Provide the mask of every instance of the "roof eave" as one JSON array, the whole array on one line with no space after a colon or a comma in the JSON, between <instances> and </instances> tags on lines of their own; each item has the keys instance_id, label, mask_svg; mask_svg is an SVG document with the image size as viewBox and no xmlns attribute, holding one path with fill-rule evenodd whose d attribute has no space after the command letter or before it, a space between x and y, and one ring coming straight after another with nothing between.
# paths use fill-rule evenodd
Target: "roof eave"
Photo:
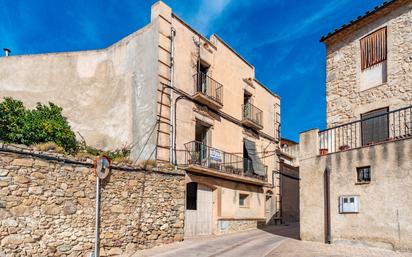
<instances>
[{"instance_id":1,"label":"roof eave","mask_svg":"<svg viewBox=\"0 0 412 257\"><path fill-rule=\"evenodd\" d=\"M373 10L365 12L365 14L361 16L358 16L355 20L351 20L348 24L343 24L340 28L336 29L332 32L330 32L326 35L325 35L320 38L320 42L323 43L328 39L344 30L348 29L349 28L363 20L368 17L385 8L386 8L391 5L398 1L399 0L389 0L391 1L386 1L381 4L382 5L375 6Z\"/></svg>"}]
</instances>

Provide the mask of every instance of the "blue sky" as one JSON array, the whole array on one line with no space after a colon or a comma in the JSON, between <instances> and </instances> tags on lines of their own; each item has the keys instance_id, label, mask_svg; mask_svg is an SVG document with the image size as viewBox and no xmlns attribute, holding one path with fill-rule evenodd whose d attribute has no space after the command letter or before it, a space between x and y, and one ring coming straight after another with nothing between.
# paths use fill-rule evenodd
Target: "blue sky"
<instances>
[{"instance_id":1,"label":"blue sky","mask_svg":"<svg viewBox=\"0 0 412 257\"><path fill-rule=\"evenodd\" d=\"M384 0L314 0L310 1L298 0L165 0L175 13L206 36L216 33L235 49L256 68L256 77L281 97L282 119L282 136L297 140L299 132L316 127L323 128L325 124L325 48L319 41L321 36L382 3ZM150 18L150 6L157 1L129 0L90 0L86 1L80 0L61 1L49 0L0 0L0 47L11 47L13 55L94 49L106 47L148 23Z\"/></svg>"}]
</instances>

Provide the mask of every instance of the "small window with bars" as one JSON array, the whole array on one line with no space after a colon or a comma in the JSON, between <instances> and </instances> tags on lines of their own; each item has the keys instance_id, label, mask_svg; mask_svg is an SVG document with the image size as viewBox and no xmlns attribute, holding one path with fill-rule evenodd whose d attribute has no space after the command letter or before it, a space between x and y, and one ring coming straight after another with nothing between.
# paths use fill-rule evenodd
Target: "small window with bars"
<instances>
[{"instance_id":1,"label":"small window with bars","mask_svg":"<svg viewBox=\"0 0 412 257\"><path fill-rule=\"evenodd\" d=\"M357 182L360 183L370 183L371 179L371 167L369 166L365 166L367 167L358 167L357 170Z\"/></svg>"},{"instance_id":2,"label":"small window with bars","mask_svg":"<svg viewBox=\"0 0 412 257\"><path fill-rule=\"evenodd\" d=\"M361 60L361 69L363 70L373 66L386 60L387 58L387 29L388 28L384 27L364 37L360 40Z\"/></svg>"}]
</instances>

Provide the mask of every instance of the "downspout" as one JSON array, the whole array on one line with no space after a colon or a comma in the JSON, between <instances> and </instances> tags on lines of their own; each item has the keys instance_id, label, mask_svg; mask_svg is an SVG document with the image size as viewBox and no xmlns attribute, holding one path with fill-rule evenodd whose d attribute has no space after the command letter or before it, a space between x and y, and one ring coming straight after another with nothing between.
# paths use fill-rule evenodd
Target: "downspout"
<instances>
[{"instance_id":1,"label":"downspout","mask_svg":"<svg viewBox=\"0 0 412 257\"><path fill-rule=\"evenodd\" d=\"M331 244L332 240L331 229L331 224L330 205L330 171L328 167L327 167L324 172L324 186L325 198L324 196L325 204L325 242L329 244Z\"/></svg>"},{"instance_id":2,"label":"downspout","mask_svg":"<svg viewBox=\"0 0 412 257\"><path fill-rule=\"evenodd\" d=\"M173 132L174 140L173 138L174 146L174 155L175 157L177 156L176 143L177 125L176 127L177 111L177 102L182 99L187 99L187 97L183 95L181 95L177 97L174 104L174 122L175 126L173 127L174 129L174 134ZM174 158L174 165L177 165L177 159L178 158Z\"/></svg>"},{"instance_id":3,"label":"downspout","mask_svg":"<svg viewBox=\"0 0 412 257\"><path fill-rule=\"evenodd\" d=\"M176 31L172 26L171 31L171 38L170 36L171 41L171 45L170 64L170 88L171 86L170 95L170 103L169 130L169 145L170 157L169 155L170 163L172 164L174 163L174 159L177 158L173 153L174 138L173 133L174 128L173 130L174 125L173 120L173 113L174 111L172 103L173 99L174 77L174 42Z\"/></svg>"}]
</instances>

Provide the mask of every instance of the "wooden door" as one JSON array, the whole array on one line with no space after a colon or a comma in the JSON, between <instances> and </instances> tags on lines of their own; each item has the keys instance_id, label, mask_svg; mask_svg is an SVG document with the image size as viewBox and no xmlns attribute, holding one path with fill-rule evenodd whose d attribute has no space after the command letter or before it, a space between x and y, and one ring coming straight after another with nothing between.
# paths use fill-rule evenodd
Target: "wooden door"
<instances>
[{"instance_id":1,"label":"wooden door","mask_svg":"<svg viewBox=\"0 0 412 257\"><path fill-rule=\"evenodd\" d=\"M202 235L212 235L212 223L213 201L213 193L212 189L204 185L198 184L197 188L196 197L196 208L186 209L185 216L185 237L190 237Z\"/></svg>"},{"instance_id":2,"label":"wooden door","mask_svg":"<svg viewBox=\"0 0 412 257\"><path fill-rule=\"evenodd\" d=\"M361 115L362 145L367 145L371 143L375 143L384 141L388 139L389 135L389 119L388 114L389 108L382 108L380 109L374 110L367 113Z\"/></svg>"}]
</instances>

